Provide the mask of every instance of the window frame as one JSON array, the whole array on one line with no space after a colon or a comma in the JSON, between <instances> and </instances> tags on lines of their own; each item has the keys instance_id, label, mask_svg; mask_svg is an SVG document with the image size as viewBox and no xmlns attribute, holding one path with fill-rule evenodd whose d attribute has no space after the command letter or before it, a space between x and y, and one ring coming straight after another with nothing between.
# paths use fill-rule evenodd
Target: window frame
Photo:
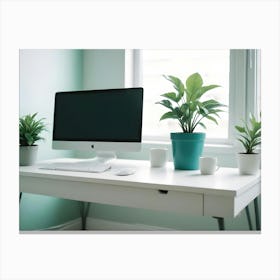
<instances>
[{"instance_id":1,"label":"window frame","mask_svg":"<svg viewBox=\"0 0 280 280\"><path fill-rule=\"evenodd\" d=\"M242 119L246 121L249 116L249 112L258 117L260 108L258 103L260 92L260 50L256 49L230 49L229 90L229 105L228 107L229 117L228 138L223 139L215 138L206 138L205 145L206 150L213 151L213 152L222 150L227 153L232 151L236 145L236 132L234 126L240 123ZM143 77L142 50L138 49L131 50L126 50L125 54L126 62L125 85L128 87L143 87ZM170 144L170 139L143 135L143 143L145 144L153 143L165 145Z\"/></svg>"}]
</instances>

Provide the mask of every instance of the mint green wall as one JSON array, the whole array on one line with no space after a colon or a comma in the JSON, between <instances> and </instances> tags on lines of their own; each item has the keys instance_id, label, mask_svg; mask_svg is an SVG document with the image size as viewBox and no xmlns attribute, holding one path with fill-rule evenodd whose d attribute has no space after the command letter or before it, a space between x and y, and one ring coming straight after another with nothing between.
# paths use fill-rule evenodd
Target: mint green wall
<instances>
[{"instance_id":1,"label":"mint green wall","mask_svg":"<svg viewBox=\"0 0 280 280\"><path fill-rule=\"evenodd\" d=\"M20 211L19 215L20 219L20 230L34 230L43 229L66 223L70 220L76 219L80 216L79 212L80 210L79 206L79 202L75 201L62 199L46 196L23 193L20 205Z\"/></svg>"},{"instance_id":2,"label":"mint green wall","mask_svg":"<svg viewBox=\"0 0 280 280\"><path fill-rule=\"evenodd\" d=\"M44 133L45 141L39 142L38 160L48 159L58 157L68 157L72 155L72 151L62 151L52 150L51 146L54 100L54 96L57 91L82 89L82 51L78 50L20 50L20 115L37 112L39 117L45 117L48 125L48 132ZM20 206L20 229L24 230L39 229L64 223L75 218L79 217L79 209L76 202L43 196L27 194L23 194Z\"/></svg>"},{"instance_id":3,"label":"mint green wall","mask_svg":"<svg viewBox=\"0 0 280 280\"><path fill-rule=\"evenodd\" d=\"M109 49L103 50L98 49L94 50L83 50L83 85L84 89L97 89L116 88L120 88L124 87L125 63L125 50L121 49Z\"/></svg>"},{"instance_id":4,"label":"mint green wall","mask_svg":"<svg viewBox=\"0 0 280 280\"><path fill-rule=\"evenodd\" d=\"M53 118L54 100L55 93L58 91L69 90L78 90L82 89L82 51L78 50L20 50L20 92L19 96L20 100L20 115L38 112L38 117L44 117L47 124L48 131L43 134L45 141L38 142L39 146L38 159L49 159L57 157L67 156L71 155L71 152L65 151L52 150L51 146Z\"/></svg>"}]
</instances>

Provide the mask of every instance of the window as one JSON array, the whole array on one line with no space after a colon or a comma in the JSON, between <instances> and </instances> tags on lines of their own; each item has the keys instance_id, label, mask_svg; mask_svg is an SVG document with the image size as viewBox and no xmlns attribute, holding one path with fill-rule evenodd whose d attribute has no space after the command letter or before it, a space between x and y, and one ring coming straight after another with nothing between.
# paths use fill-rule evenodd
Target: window
<instances>
[{"instance_id":1,"label":"window","mask_svg":"<svg viewBox=\"0 0 280 280\"><path fill-rule=\"evenodd\" d=\"M143 137L143 141L169 141L169 135L171 131L180 131L180 128L176 121L171 119L159 121L160 117L167 110L163 106L154 104L162 99L160 95L169 91L173 91L172 84L163 77L163 75L171 75L179 77L184 83L187 77L193 73L198 72L201 74L205 85L214 84L220 85L221 87L208 91L206 98L213 98L226 105L225 112L220 114L219 125L209 121L205 123L207 127L207 143L224 144L232 144L234 135L234 125L240 122L240 119L245 119L250 112L256 114L259 107L258 103L259 63L259 52L256 50L227 50L136 50L129 52L132 63L131 69L132 73L129 71L133 86L144 86L144 92ZM204 131L201 127L195 131Z\"/></svg>"}]
</instances>

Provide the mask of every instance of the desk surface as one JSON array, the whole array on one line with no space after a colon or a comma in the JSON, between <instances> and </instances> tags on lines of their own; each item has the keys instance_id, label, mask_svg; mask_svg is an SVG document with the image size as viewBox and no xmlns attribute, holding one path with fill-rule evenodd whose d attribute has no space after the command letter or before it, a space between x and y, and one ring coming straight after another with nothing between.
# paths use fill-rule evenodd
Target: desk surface
<instances>
[{"instance_id":1,"label":"desk surface","mask_svg":"<svg viewBox=\"0 0 280 280\"><path fill-rule=\"evenodd\" d=\"M29 193L46 195L75 200L130 207L156 210L163 211L172 211L186 213L191 215L225 217L234 217L241 211L255 198L260 194L260 174L252 176L240 176L237 169L233 168L221 168L213 175L200 175L199 170L194 171L174 170L173 164L170 161L165 168L151 168L149 161L127 160L118 160L112 162L112 168L102 173L94 173L52 170L39 169L40 165L25 167L20 167L20 191ZM132 167L136 169L135 174L127 176L118 176L114 174L115 170L124 167ZM58 159L56 161L75 161L78 159Z\"/></svg>"},{"instance_id":2,"label":"desk surface","mask_svg":"<svg viewBox=\"0 0 280 280\"><path fill-rule=\"evenodd\" d=\"M237 168L221 168L213 175L201 175L199 170L192 171L178 170L174 170L173 163L169 162L165 168L151 168L149 161L131 160L124 160L118 159L112 163L112 168L102 173L94 173L52 170L39 169L40 163L34 166L20 167L20 176L27 177L46 178L51 179L93 183L98 183L121 186L128 186L131 188L144 188L151 189L172 190L176 191L227 196L238 196L260 182L260 173L256 175L245 175L240 176ZM113 173L118 169L123 167L132 167L136 169L136 173L128 176L118 176ZM75 161L78 159L57 159L54 161L66 161L68 162Z\"/></svg>"}]
</instances>

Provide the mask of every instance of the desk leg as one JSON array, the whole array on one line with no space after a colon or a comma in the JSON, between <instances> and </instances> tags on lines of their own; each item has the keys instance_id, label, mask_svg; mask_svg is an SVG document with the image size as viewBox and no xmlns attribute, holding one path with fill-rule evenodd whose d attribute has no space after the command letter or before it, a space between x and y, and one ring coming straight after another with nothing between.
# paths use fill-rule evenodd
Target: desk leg
<instances>
[{"instance_id":1,"label":"desk leg","mask_svg":"<svg viewBox=\"0 0 280 280\"><path fill-rule=\"evenodd\" d=\"M251 218L250 213L250 212L248 204L245 209L246 210L246 214L249 226L249 230L253 230Z\"/></svg>"},{"instance_id":2,"label":"desk leg","mask_svg":"<svg viewBox=\"0 0 280 280\"><path fill-rule=\"evenodd\" d=\"M255 214L256 224L256 228L257 230L261 230L260 221L259 211L258 202L258 198L257 196L254 200L254 206Z\"/></svg>"},{"instance_id":3,"label":"desk leg","mask_svg":"<svg viewBox=\"0 0 280 280\"><path fill-rule=\"evenodd\" d=\"M80 212L82 223L82 230L86 230L86 219L89 211L90 205L90 203L88 202L82 202L81 200L80 205Z\"/></svg>"},{"instance_id":4,"label":"desk leg","mask_svg":"<svg viewBox=\"0 0 280 280\"><path fill-rule=\"evenodd\" d=\"M224 218L220 217L217 217L213 216L213 218L217 219L219 228L219 230L225 230Z\"/></svg>"}]
</instances>

